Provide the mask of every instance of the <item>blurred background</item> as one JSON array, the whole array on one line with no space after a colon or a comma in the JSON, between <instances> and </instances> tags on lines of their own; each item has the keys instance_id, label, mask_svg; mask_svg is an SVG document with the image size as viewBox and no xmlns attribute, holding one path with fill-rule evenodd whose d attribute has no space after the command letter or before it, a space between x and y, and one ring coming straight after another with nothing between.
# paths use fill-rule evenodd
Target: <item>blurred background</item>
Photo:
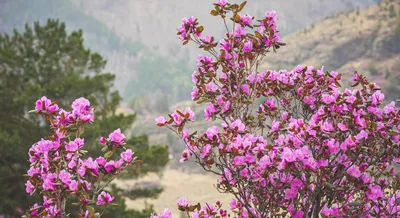
<instances>
[{"instance_id":1,"label":"blurred background","mask_svg":"<svg viewBox=\"0 0 400 218\"><path fill-rule=\"evenodd\" d=\"M230 198L215 191L213 185L217 178L201 172L199 168L189 163L179 164L180 154L184 146L167 130L155 126L154 119L175 109L184 109L187 105L195 109L197 123L190 128L202 130L206 127L202 113L203 108L190 101L190 93L192 89L191 74L195 69L198 49L193 45L183 47L176 36L176 30L183 16L196 16L205 28L205 33L219 37L224 34L224 27L218 18L209 15L213 0L55 0L0 0L0 213L0 217L20 217L22 212L36 199L25 193L23 173L29 168L27 151L31 145L45 136L48 130L39 120L27 114L39 97L45 95L66 107L77 97L86 96L97 108L97 122L84 133L87 148L95 153L100 149L97 138L120 126L130 138L128 143L145 163L142 167L130 171L110 188L118 197L119 208L112 209L106 217L147 217L152 210L161 211L165 207L171 208L177 215L176 202L180 196L186 196L191 202L214 203L217 199L227 202ZM244 12L259 18L268 10L276 10L278 14L278 27L286 46L267 56L262 69L289 69L299 64L315 66L342 73L347 84L354 71L364 74L382 87L388 101L400 98L400 0L249 0ZM228 2L240 3L236 0Z\"/></svg>"}]
</instances>

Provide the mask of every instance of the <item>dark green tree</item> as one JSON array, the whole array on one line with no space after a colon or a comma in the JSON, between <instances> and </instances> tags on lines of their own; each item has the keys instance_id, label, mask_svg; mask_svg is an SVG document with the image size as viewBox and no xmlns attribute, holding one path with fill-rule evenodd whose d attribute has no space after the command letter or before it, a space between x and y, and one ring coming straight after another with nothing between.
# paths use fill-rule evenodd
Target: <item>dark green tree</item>
<instances>
[{"instance_id":1,"label":"dark green tree","mask_svg":"<svg viewBox=\"0 0 400 218\"><path fill-rule=\"evenodd\" d=\"M114 75L110 73L103 73L106 62L100 54L91 51L84 47L83 32L79 30L68 33L65 24L56 20L49 19L46 25L40 25L37 21L32 28L28 25L25 26L25 31L21 33L15 30L11 36L7 34L0 34L0 153L0 215L6 215L17 216L37 199L25 193L25 179L24 175L29 167L27 151L32 145L42 137L49 135L49 130L41 120L26 113L34 107L34 102L39 98L44 95L52 99L57 99L60 106L70 105L73 100L79 97L87 97L96 108L96 122L85 129L85 146L91 153L100 154L101 147L97 141L100 135L106 136L115 129L127 130L133 123L135 115L116 114L116 110L121 100L119 93L113 89ZM145 135L128 139L127 147L131 147L145 162L143 166L128 172L125 178L136 178L150 172L157 172L163 168L168 161L168 151L166 146L150 146ZM126 209L122 194L130 194L131 199L135 193L120 191L121 196L117 196L116 201L123 204L113 209L114 217L123 217L135 214L135 217L140 217L141 212ZM158 193L149 189L147 197L154 197ZM151 208L142 212L148 215ZM117 192L117 186L113 190Z\"/></svg>"}]
</instances>

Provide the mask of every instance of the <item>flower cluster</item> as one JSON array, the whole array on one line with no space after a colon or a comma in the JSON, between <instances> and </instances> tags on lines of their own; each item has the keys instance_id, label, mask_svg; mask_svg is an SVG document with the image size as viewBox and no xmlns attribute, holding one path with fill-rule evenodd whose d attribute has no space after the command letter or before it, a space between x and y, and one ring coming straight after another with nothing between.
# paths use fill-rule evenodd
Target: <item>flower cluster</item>
<instances>
[{"instance_id":1,"label":"flower cluster","mask_svg":"<svg viewBox=\"0 0 400 218\"><path fill-rule=\"evenodd\" d=\"M384 105L384 95L378 85L370 82L363 76L355 72L353 78L354 83L351 89L341 87L341 74L308 67L299 66L291 70L275 70L258 71L259 63L271 47L275 49L281 45L276 29L276 12L267 12L254 35L249 34L245 28L258 27L253 25L251 16L237 14L244 8L244 3L240 5L230 4L225 1L218 1L211 15L220 16L224 20L229 11L234 14L231 18L235 27L233 31L227 29L226 38L221 39L218 53L215 49L219 45L203 45L208 40L198 41L192 38L202 48L210 53L211 57L199 55L197 69L191 77L195 85L191 98L198 103L206 103L204 114L206 119L218 119L222 121L221 126L212 126L202 133L192 132L184 128L187 122L177 122L173 119L158 122L159 126L165 126L179 135L188 148L183 151L181 161L193 160L207 171L221 175L216 187L219 191L232 194L234 198L230 204L230 209L239 217L318 217L400 217L400 178L394 174L394 164L400 162L400 111L393 102ZM219 206L210 206L190 205L185 198L178 202L178 208L195 217L225 217L230 216Z\"/></svg>"},{"instance_id":2,"label":"flower cluster","mask_svg":"<svg viewBox=\"0 0 400 218\"><path fill-rule=\"evenodd\" d=\"M29 161L31 165L27 173L29 178L26 184L26 191L30 194L37 192L43 197L43 204L36 203L26 214L27 217L63 217L67 214L65 210L67 201L71 196L75 196L79 200L80 212L80 217L92 217L95 213L94 209L90 205L94 204L99 205L106 205L111 203L114 198L108 193L104 191L104 183L112 180L132 163L135 163L134 158L134 154L130 148L120 153L120 159L113 160L109 159L116 148L123 148L125 137L119 129L110 134L108 139L101 137L100 140L105 146L105 155L95 158L90 157L86 158L82 157L88 152L84 150L84 138L81 137L81 133L84 123L94 122L94 109L90 107L90 102L84 98L80 98L74 101L72 105L72 111L68 112L58 108L57 104L53 103L44 96L36 102L36 108L35 112L39 114L45 114L46 119L50 121L54 134L46 139L42 139L33 145L29 150Z\"/></svg>"}]
</instances>

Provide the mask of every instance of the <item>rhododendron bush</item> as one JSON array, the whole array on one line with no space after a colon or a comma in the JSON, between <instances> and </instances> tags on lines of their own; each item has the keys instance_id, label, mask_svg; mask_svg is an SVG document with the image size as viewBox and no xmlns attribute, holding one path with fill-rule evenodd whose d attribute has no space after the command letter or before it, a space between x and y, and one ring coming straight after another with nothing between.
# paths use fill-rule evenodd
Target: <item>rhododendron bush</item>
<instances>
[{"instance_id":1,"label":"rhododendron bush","mask_svg":"<svg viewBox=\"0 0 400 218\"><path fill-rule=\"evenodd\" d=\"M27 173L29 178L26 184L26 191L31 194L35 192L42 196L43 202L34 204L24 217L70 217L65 205L73 203L79 207L80 214L72 214L73 217L101 217L108 205L112 203L114 197L109 194L104 188L130 165L139 163L131 149L124 149L125 139L124 134L118 129L111 133L107 138L101 137L100 142L103 146L104 155L96 158L92 157L87 157L87 151L83 150L84 146L84 138L82 137L84 126L93 122L95 118L94 113L95 108L91 107L90 103L87 99L83 98L76 99L72 104L72 111L67 111L60 109L56 103L45 97L43 97L36 102L36 108L31 112L43 115L50 124L50 128L54 131L53 135L41 140L33 145L29 152L29 160L31 166ZM119 159L114 160L110 159L111 155L121 150Z\"/></svg>"},{"instance_id":2,"label":"rhododendron bush","mask_svg":"<svg viewBox=\"0 0 400 218\"><path fill-rule=\"evenodd\" d=\"M189 107L183 111L177 110L167 118L161 117L156 119L157 125L166 127L174 132L185 142L187 149L182 152L181 162L192 161L200 165L205 171L219 175L217 186L218 191L231 194L233 198L229 205L223 205L216 199L217 203L192 204L185 198L179 199L178 208L192 217L333 217L400 217L400 192L399 177L394 174L393 164L400 161L400 112L394 102L384 105L384 95L378 85L370 82L362 74L354 73L352 89L341 87L341 74L308 67L298 66L291 70L265 70L258 68L269 51L275 51L282 45L277 28L277 14L273 11L268 12L259 20L241 12L247 2L238 5L219 0L210 14L221 18L227 31L224 37L218 41L213 36L203 35L204 29L195 17L184 18L178 34L183 43L194 42L201 49L208 52L209 56L199 55L197 63L197 69L191 77L195 85L191 94L193 101L206 105L204 116L206 120L221 120L221 126L212 126L202 133L192 131L184 126L196 119ZM171 212L167 210L151 217L172 217Z\"/></svg>"}]
</instances>

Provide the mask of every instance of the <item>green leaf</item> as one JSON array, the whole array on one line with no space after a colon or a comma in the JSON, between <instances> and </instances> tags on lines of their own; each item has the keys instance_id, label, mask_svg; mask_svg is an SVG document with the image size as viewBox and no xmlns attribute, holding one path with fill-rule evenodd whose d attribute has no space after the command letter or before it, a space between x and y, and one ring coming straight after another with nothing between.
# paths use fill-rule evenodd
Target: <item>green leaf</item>
<instances>
[{"instance_id":1,"label":"green leaf","mask_svg":"<svg viewBox=\"0 0 400 218\"><path fill-rule=\"evenodd\" d=\"M107 151L109 152L105 153L104 158L106 159L110 158L113 154L113 151Z\"/></svg>"},{"instance_id":2,"label":"green leaf","mask_svg":"<svg viewBox=\"0 0 400 218\"><path fill-rule=\"evenodd\" d=\"M255 33L255 36L260 39L264 38L263 37L257 30Z\"/></svg>"},{"instance_id":3,"label":"green leaf","mask_svg":"<svg viewBox=\"0 0 400 218\"><path fill-rule=\"evenodd\" d=\"M219 15L217 11L216 10L212 10L211 9L210 14L214 16L218 16Z\"/></svg>"},{"instance_id":4,"label":"green leaf","mask_svg":"<svg viewBox=\"0 0 400 218\"><path fill-rule=\"evenodd\" d=\"M196 31L201 33L202 31L203 33L204 27L203 26L199 26L196 30Z\"/></svg>"},{"instance_id":5,"label":"green leaf","mask_svg":"<svg viewBox=\"0 0 400 218\"><path fill-rule=\"evenodd\" d=\"M240 4L238 11L238 12L242 11L245 6L247 2L248 1L244 1L244 2Z\"/></svg>"},{"instance_id":6,"label":"green leaf","mask_svg":"<svg viewBox=\"0 0 400 218\"><path fill-rule=\"evenodd\" d=\"M233 17L234 21L239 22L241 20L240 15L236 13Z\"/></svg>"}]
</instances>

